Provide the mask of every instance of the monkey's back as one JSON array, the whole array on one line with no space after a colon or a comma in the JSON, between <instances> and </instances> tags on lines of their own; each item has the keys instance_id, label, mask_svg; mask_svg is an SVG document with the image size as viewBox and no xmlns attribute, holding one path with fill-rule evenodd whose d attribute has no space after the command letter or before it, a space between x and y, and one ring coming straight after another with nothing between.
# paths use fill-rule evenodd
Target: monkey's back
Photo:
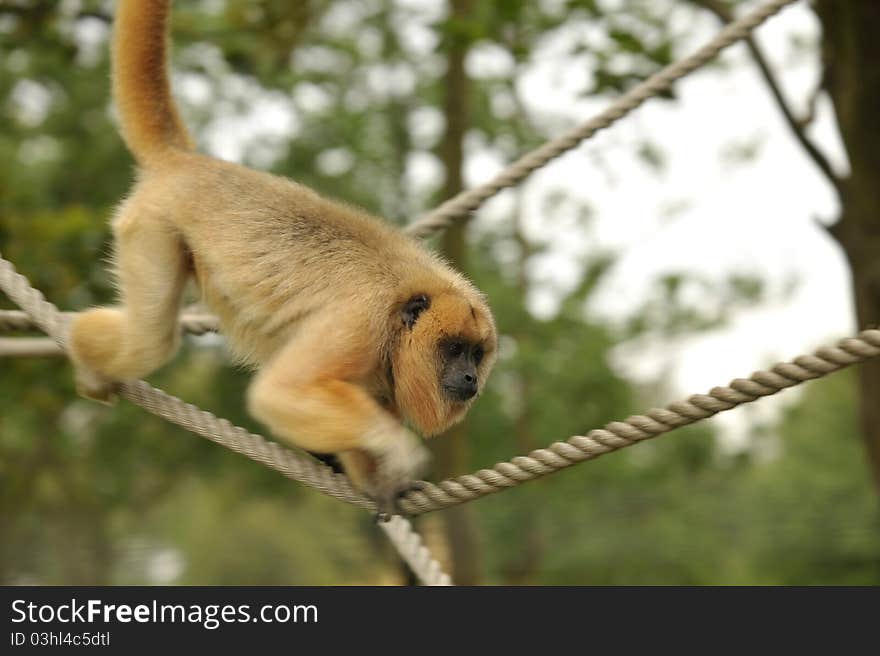
<instances>
[{"instance_id":1,"label":"monkey's back","mask_svg":"<svg viewBox=\"0 0 880 656\"><path fill-rule=\"evenodd\" d=\"M364 329L381 332L396 304L421 291L463 287L476 293L466 281L437 258L390 225L359 210L321 197L311 190L292 181L196 154L181 153L174 164L156 173L147 172L134 193L151 196L151 203L179 232L191 256L205 302L218 315L235 354L246 364L262 364L289 339L303 322L329 308L343 311L372 313Z\"/></svg>"}]
</instances>

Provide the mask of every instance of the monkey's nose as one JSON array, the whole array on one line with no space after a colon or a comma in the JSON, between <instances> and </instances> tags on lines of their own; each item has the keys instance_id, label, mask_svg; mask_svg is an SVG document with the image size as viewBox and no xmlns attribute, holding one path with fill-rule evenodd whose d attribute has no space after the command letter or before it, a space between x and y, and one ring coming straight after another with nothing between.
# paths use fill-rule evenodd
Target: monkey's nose
<instances>
[{"instance_id":1,"label":"monkey's nose","mask_svg":"<svg viewBox=\"0 0 880 656\"><path fill-rule=\"evenodd\" d=\"M456 385L451 388L454 394L459 400L464 401L473 397L477 392L477 381L476 376L469 374L465 374Z\"/></svg>"}]
</instances>

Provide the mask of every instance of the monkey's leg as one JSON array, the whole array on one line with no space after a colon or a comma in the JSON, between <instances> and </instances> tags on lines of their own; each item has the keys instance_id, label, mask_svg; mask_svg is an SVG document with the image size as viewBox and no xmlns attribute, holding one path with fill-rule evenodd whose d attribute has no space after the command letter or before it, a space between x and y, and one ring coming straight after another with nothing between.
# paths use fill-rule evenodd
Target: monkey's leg
<instances>
[{"instance_id":1,"label":"monkey's leg","mask_svg":"<svg viewBox=\"0 0 880 656\"><path fill-rule=\"evenodd\" d=\"M168 223L137 212L134 208L126 208L114 223L116 242L116 266L121 299L119 307L93 309L78 315L72 324L70 338L71 356L77 370L77 386L82 395L102 401L111 401L113 381L144 377L165 363L174 353L179 343L178 312L187 273L185 254L179 235Z\"/></svg>"},{"instance_id":2,"label":"monkey's leg","mask_svg":"<svg viewBox=\"0 0 880 656\"><path fill-rule=\"evenodd\" d=\"M307 327L268 364L252 382L248 395L250 412L278 437L308 451L339 454L343 466L354 484L376 500L382 512L393 512L398 491L409 487L412 481L423 473L429 454L419 439L377 403L357 381L362 380L370 368L369 359L363 355L371 352L369 345L358 344L354 334L334 336L334 329L313 325Z\"/></svg>"}]
</instances>

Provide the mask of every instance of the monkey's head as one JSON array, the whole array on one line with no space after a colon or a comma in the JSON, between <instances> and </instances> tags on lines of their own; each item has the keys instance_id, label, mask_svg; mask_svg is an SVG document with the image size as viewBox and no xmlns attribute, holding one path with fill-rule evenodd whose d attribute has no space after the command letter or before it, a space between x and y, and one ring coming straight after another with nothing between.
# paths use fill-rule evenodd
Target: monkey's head
<instances>
[{"instance_id":1,"label":"monkey's head","mask_svg":"<svg viewBox=\"0 0 880 656\"><path fill-rule=\"evenodd\" d=\"M435 294L416 293L403 302L395 318L400 332L392 356L392 366L395 398L398 408L407 420L425 436L436 435L461 420L483 387L496 358L497 342L494 320L485 302L478 293L449 289Z\"/></svg>"}]
</instances>

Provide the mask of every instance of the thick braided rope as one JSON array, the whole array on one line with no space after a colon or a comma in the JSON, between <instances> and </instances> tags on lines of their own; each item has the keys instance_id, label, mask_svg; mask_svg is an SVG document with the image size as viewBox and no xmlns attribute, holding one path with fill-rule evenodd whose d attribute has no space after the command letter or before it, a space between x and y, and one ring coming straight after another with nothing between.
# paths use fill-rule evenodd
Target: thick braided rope
<instances>
[{"instance_id":1,"label":"thick braided rope","mask_svg":"<svg viewBox=\"0 0 880 656\"><path fill-rule=\"evenodd\" d=\"M417 532L413 530L411 523L407 520L399 516L394 516L389 521L379 524L412 570L425 585L432 586L448 586L453 585L450 576L443 571L438 562L434 559Z\"/></svg>"},{"instance_id":2,"label":"thick braided rope","mask_svg":"<svg viewBox=\"0 0 880 656\"><path fill-rule=\"evenodd\" d=\"M184 313L180 319L181 329L190 334L199 335L219 331L219 323L216 317L205 313ZM39 328L26 312L11 310L0 310L0 331L29 331ZM61 313L68 321L75 313Z\"/></svg>"},{"instance_id":3,"label":"thick braided rope","mask_svg":"<svg viewBox=\"0 0 880 656\"><path fill-rule=\"evenodd\" d=\"M465 217L503 189L516 185L533 172L573 148L599 131L612 125L652 98L666 91L678 80L704 65L724 49L748 36L752 30L780 11L799 0L771 0L752 12L729 24L711 41L693 54L668 66L650 77L626 93L604 111L588 121L520 158L488 182L459 194L409 225L404 231L417 238L427 237L449 226L454 219Z\"/></svg>"},{"instance_id":4,"label":"thick braided rope","mask_svg":"<svg viewBox=\"0 0 880 656\"><path fill-rule=\"evenodd\" d=\"M63 348L65 347L69 317L58 311L54 305L45 300L42 294L31 286L26 278L17 272L12 264L0 255L0 288L7 296L24 310L28 317L30 326L35 327L49 335Z\"/></svg>"},{"instance_id":5,"label":"thick braided rope","mask_svg":"<svg viewBox=\"0 0 880 656\"><path fill-rule=\"evenodd\" d=\"M334 472L331 468L248 431L212 414L154 387L143 381L125 381L118 386L118 395L164 419L260 463L288 477L333 497L372 511L376 509L373 502L356 491L345 476Z\"/></svg>"},{"instance_id":6,"label":"thick braided rope","mask_svg":"<svg viewBox=\"0 0 880 656\"><path fill-rule=\"evenodd\" d=\"M841 340L836 346L822 347L813 354L801 356L790 362L779 363L767 371L758 371L746 379L735 379L727 387L714 387L708 395L698 394L663 408L655 408L642 415L632 416L621 422L613 422L584 436L575 436L487 469L436 484L426 484L420 490L408 493L400 507L410 515L436 510L472 500L552 473L568 467L664 434L676 428L697 422L719 413L773 394L806 381L822 377L851 365L880 355L880 330L864 330L855 337Z\"/></svg>"}]
</instances>

